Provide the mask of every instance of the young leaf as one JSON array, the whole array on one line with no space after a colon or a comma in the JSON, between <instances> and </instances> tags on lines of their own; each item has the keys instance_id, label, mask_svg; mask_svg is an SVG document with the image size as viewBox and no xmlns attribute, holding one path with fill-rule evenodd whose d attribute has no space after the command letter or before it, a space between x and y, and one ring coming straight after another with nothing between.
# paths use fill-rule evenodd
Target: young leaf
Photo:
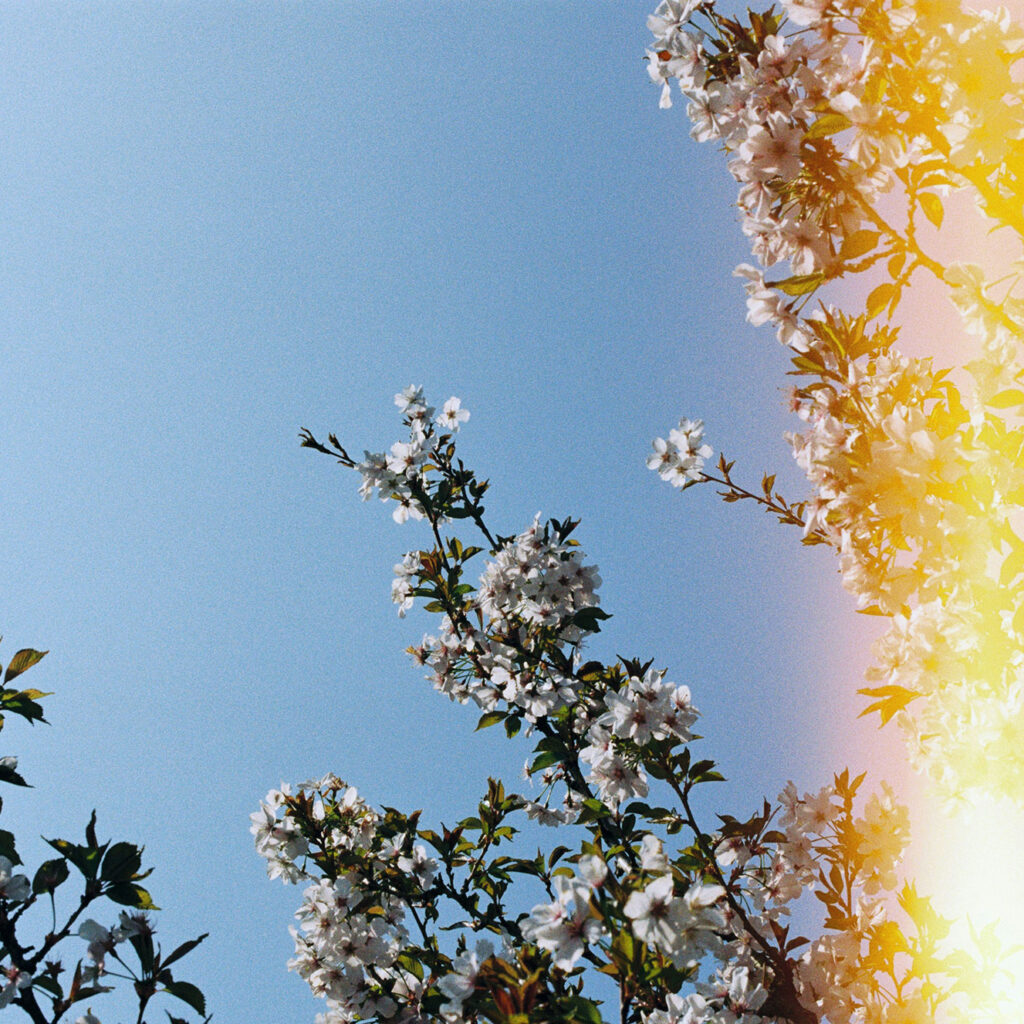
<instances>
[{"instance_id":1,"label":"young leaf","mask_svg":"<svg viewBox=\"0 0 1024 1024\"><path fill-rule=\"evenodd\" d=\"M769 287L776 288L791 296L800 296L814 291L826 280L825 275L822 271L809 274L796 275L777 281L766 281L765 284Z\"/></svg>"},{"instance_id":2,"label":"young leaf","mask_svg":"<svg viewBox=\"0 0 1024 1024\"><path fill-rule=\"evenodd\" d=\"M169 954L162 964L164 968L168 967L173 963L185 956L200 944L208 935L208 933L204 933L194 939L189 940L179 946Z\"/></svg>"},{"instance_id":3,"label":"young leaf","mask_svg":"<svg viewBox=\"0 0 1024 1024\"><path fill-rule=\"evenodd\" d=\"M529 768L529 773L532 775L539 771L557 764L561 762L561 755L552 751L543 751L534 759Z\"/></svg>"},{"instance_id":4,"label":"young leaf","mask_svg":"<svg viewBox=\"0 0 1024 1024\"><path fill-rule=\"evenodd\" d=\"M844 239L839 256L846 260L854 260L866 254L875 248L881 236L879 232L865 229L856 231Z\"/></svg>"},{"instance_id":5,"label":"young leaf","mask_svg":"<svg viewBox=\"0 0 1024 1024\"><path fill-rule=\"evenodd\" d=\"M804 140L810 140L827 137L845 130L851 127L851 121L844 115L837 112L828 112L821 116L808 130L804 136Z\"/></svg>"},{"instance_id":6,"label":"young leaf","mask_svg":"<svg viewBox=\"0 0 1024 1024\"><path fill-rule=\"evenodd\" d=\"M23 649L16 652L8 666L4 679L5 685L40 661L48 652L29 649Z\"/></svg>"},{"instance_id":7,"label":"young leaf","mask_svg":"<svg viewBox=\"0 0 1024 1024\"><path fill-rule=\"evenodd\" d=\"M163 990L185 1002L201 1015L205 1015L205 998L200 989L194 985L186 982L175 981L166 983Z\"/></svg>"},{"instance_id":8,"label":"young leaf","mask_svg":"<svg viewBox=\"0 0 1024 1024\"><path fill-rule=\"evenodd\" d=\"M106 890L104 894L112 901L119 904L142 910L158 910L147 890L133 883L124 882L115 885Z\"/></svg>"},{"instance_id":9,"label":"young leaf","mask_svg":"<svg viewBox=\"0 0 1024 1024\"><path fill-rule=\"evenodd\" d=\"M884 725L897 713L922 694L894 684L873 688L858 689L858 693L877 698L860 713L859 717L863 717L873 712L878 712Z\"/></svg>"},{"instance_id":10,"label":"young leaf","mask_svg":"<svg viewBox=\"0 0 1024 1024\"><path fill-rule=\"evenodd\" d=\"M872 290L866 301L866 308L869 319L879 315L891 301L895 293L895 287L892 283L884 282Z\"/></svg>"},{"instance_id":11,"label":"young leaf","mask_svg":"<svg viewBox=\"0 0 1024 1024\"><path fill-rule=\"evenodd\" d=\"M480 718L477 724L475 732L487 728L504 720L506 716L505 712L495 711L484 713Z\"/></svg>"},{"instance_id":12,"label":"young leaf","mask_svg":"<svg viewBox=\"0 0 1024 1024\"><path fill-rule=\"evenodd\" d=\"M944 208L941 200L936 194L924 192L919 194L918 198L920 202L921 208L928 220L937 228L941 228L944 217Z\"/></svg>"},{"instance_id":13,"label":"young leaf","mask_svg":"<svg viewBox=\"0 0 1024 1024\"><path fill-rule=\"evenodd\" d=\"M38 869L33 879L32 890L35 894L51 893L69 877L69 870L66 859L59 858L44 862Z\"/></svg>"}]
</instances>

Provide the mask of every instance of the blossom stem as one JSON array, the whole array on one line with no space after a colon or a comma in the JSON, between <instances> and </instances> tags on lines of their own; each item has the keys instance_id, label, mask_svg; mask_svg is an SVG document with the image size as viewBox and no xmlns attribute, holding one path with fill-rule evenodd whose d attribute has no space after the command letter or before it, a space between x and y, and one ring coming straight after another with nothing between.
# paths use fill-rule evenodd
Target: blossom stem
<instances>
[{"instance_id":1,"label":"blossom stem","mask_svg":"<svg viewBox=\"0 0 1024 1024\"><path fill-rule=\"evenodd\" d=\"M704 835L697 822L688 798L688 792L674 776L671 764L666 760L664 764L667 780L680 800L689 826L712 874L724 890L727 902L742 923L746 931L764 952L765 957L775 973L773 995L779 1004L779 1014L798 1024L818 1024L818 1017L798 1003L793 982L791 966L783 951L775 949L751 923L744 909L734 895Z\"/></svg>"},{"instance_id":2,"label":"blossom stem","mask_svg":"<svg viewBox=\"0 0 1024 1024\"><path fill-rule=\"evenodd\" d=\"M776 515L783 525L789 525L806 526L806 522L798 513L794 511L794 507L780 503L766 496L757 494L749 491L732 481L727 475L723 479L707 473L702 473L702 480L718 484L728 488L727 492L719 492L722 497L733 495L738 498L754 500ZM820 529L809 531L809 535L817 536L823 543L829 543L829 537Z\"/></svg>"}]
</instances>

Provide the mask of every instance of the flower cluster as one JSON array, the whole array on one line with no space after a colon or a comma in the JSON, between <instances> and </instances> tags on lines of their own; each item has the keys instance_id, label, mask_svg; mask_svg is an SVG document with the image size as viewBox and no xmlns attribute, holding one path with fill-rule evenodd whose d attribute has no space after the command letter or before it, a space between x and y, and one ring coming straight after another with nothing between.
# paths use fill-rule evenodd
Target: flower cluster
<instances>
[{"instance_id":1,"label":"flower cluster","mask_svg":"<svg viewBox=\"0 0 1024 1024\"><path fill-rule=\"evenodd\" d=\"M567 640L577 640L583 632L569 622L578 611L598 604L596 592L601 581L596 567L584 565L582 553L575 547L544 529L538 513L532 524L512 541L500 548L481 576L475 604L482 614L489 630L519 629L520 625L553 628Z\"/></svg>"},{"instance_id":2,"label":"flower cluster","mask_svg":"<svg viewBox=\"0 0 1024 1024\"><path fill-rule=\"evenodd\" d=\"M553 644L578 648L585 636L595 628L600 580L596 567L585 565L581 551L569 537L572 524L541 524L539 514L528 528L499 547L481 575L477 590L466 584L460 603L447 610L438 636L426 636L413 652L417 661L429 668L435 688L461 703L471 700L486 711L512 705L531 723L574 701L578 687L564 665L554 665L544 652ZM431 570L431 558L416 570L422 580Z\"/></svg>"},{"instance_id":3,"label":"flower cluster","mask_svg":"<svg viewBox=\"0 0 1024 1024\"><path fill-rule=\"evenodd\" d=\"M395 833L387 820L368 807L355 788L330 775L301 784L293 795L288 785L271 791L250 819L257 850L267 861L268 874L288 882L308 881L296 916L300 926L291 929L296 951L288 966L306 981L314 994L326 1000L328 1012L317 1019L325 1024L337 1024L360 1018L415 1019L424 987L420 979L397 963L409 937L404 921L411 905L427 891L437 866L422 845L413 843L408 833Z\"/></svg>"},{"instance_id":4,"label":"flower cluster","mask_svg":"<svg viewBox=\"0 0 1024 1024\"><path fill-rule=\"evenodd\" d=\"M253 819L253 833L268 862L285 856L282 845L267 844L269 814L282 821L281 835L305 834L305 853L296 853L292 872L271 871L307 883L292 932L297 950L289 964L328 1005L320 1024L366 1019L403 1022L440 1018L452 1024L498 1018L513 997L526 999L540 1020L576 1019L551 1009L565 978L577 978L584 962L601 967L635 996L635 1024L730 1024L788 1020L859 1024L865 1006L873 1006L883 1021L910 999L930 1013L965 1006L960 992L979 969L961 951L951 954L939 946L947 926L909 886L898 891L897 865L907 838L906 814L887 789L868 798L858 815L854 804L861 781L843 773L818 793L799 795L791 783L779 797L779 806L742 823L725 815L719 833L698 834L697 845L671 844L642 826L621 837L614 858L602 849L603 825L594 823L571 867L552 868L566 848L553 852L546 871L530 858L485 860L488 845L515 834L503 817L525 803L493 784L480 816L441 836L390 810L375 812L335 776L272 792ZM456 950L445 952L425 926L443 920L438 908L445 899L470 916L461 926L490 929L500 942L458 939ZM538 874L551 898L516 917L501 902L510 871ZM790 909L804 895L813 895L827 910L826 930L817 940L787 939ZM886 956L894 945L954 981L943 986ZM537 990L538 964L545 965L552 990ZM412 839L414 832L436 848L440 864ZM647 991L632 988L632 970L642 970ZM467 828L484 829L476 843L461 838ZM488 892L495 901L480 905L471 893ZM407 928L413 919L422 933L415 939ZM682 980L691 982L688 994L678 991ZM640 806L633 812L669 814ZM765 936L780 939L777 952Z\"/></svg>"},{"instance_id":5,"label":"flower cluster","mask_svg":"<svg viewBox=\"0 0 1024 1024\"><path fill-rule=\"evenodd\" d=\"M718 831L700 827L691 798L695 787L722 780L713 763L691 755L697 712L688 686L674 684L649 662L584 660L583 643L608 616L597 603L598 576L574 543L575 520L535 522L515 536L491 532L480 499L487 487L459 461L450 435L433 441L411 484L434 545L408 553L396 567L392 594L402 613L415 599L441 620L438 632L411 650L441 692L480 709L479 729L501 724L510 740L524 730L535 744L525 774L543 784L536 799L509 792L493 778L475 814L436 831L391 808L374 811L336 777L272 791L252 819L252 832L271 876L306 883L291 965L327 1003L324 1024L361 1019L519 1024L601 1020L600 1001L585 995L589 969L605 974L620 987L618 1019L629 1024L755 1024L759 1021L844 1024L895 1021L902 994L921 1003L936 1022L962 1005L961 992L978 965L939 947L937 917L899 878L898 861L907 839L906 814L886 788L864 801L857 796L862 780L844 772L818 794L799 796L793 786L745 822L724 814ZM555 828L562 843L547 854L517 856L515 814ZM670 441L696 474L704 457L699 424L683 421ZM788 934L796 904L824 907L825 917L814 941ZM305 432L304 443L363 473L331 434L329 448ZM531 880L545 891L528 912L511 888L514 879ZM476 530L481 546L469 545L449 531L460 522ZM905 399L912 368L894 365ZM472 584L468 563L479 556L487 560ZM418 388L402 393L430 416ZM391 484L390 500L403 502L401 487ZM923 370L921 388L936 386ZM877 500L865 486L862 504Z\"/></svg>"},{"instance_id":6,"label":"flower cluster","mask_svg":"<svg viewBox=\"0 0 1024 1024\"><path fill-rule=\"evenodd\" d=\"M695 139L721 142L733 156L728 167L741 186L738 195L744 233L751 238L754 253L765 267L787 261L796 276L830 272L838 256L835 241L856 228L864 217L861 204L874 198L882 186L875 169L886 146L886 137L862 102L880 56L867 51L853 55L842 32L782 35L780 15L762 16L746 35L738 25L717 14L712 4L682 4L676 0L667 0L647 22L655 38L647 54L649 75L662 85L661 106L671 106L671 82L675 81L686 97ZM800 173L808 161L832 168L836 161L827 137L808 139L808 132L834 101L845 108L845 125L856 127L860 160L847 162L833 189L810 194L800 187ZM750 287L763 305L766 291L762 277L752 274ZM780 306L770 313L782 323L791 323L791 311ZM732 45L723 53L712 44L721 35ZM706 29L694 23L697 13L705 15ZM831 4L833 10L847 5Z\"/></svg>"},{"instance_id":7,"label":"flower cluster","mask_svg":"<svg viewBox=\"0 0 1024 1024\"><path fill-rule=\"evenodd\" d=\"M501 724L510 739L524 729L535 745L526 773L544 784L536 800L509 793L493 778L476 814L436 832L390 808L375 813L337 781L273 793L254 819L254 834L272 875L310 882L300 913L294 966L327 1001L329 1022L365 1018L506 1024L601 1020L600 1002L585 995L589 969L619 986L617 1017L624 1024L878 1024L998 1020L994 956L978 961L942 945L949 927L898 873L908 819L887 788L863 801L847 771L818 793L799 796L793 786L745 822L721 814L721 829L702 828L691 799L694 788L721 779L712 761L693 759L691 694L647 662L585 660L584 643L608 616L597 601L598 576L575 544L575 521L536 521L517 535L491 532L481 500L488 486L457 459L453 434L468 415L453 398L438 417L417 387L395 397L411 433L386 452L353 460L332 434L326 446L304 431L303 442L361 473L361 494L395 502L394 519L426 519L433 539L397 564L391 594L402 615L418 600L440 625L411 651L439 691L481 710L478 729ZM741 264L751 322L773 325L801 380L791 403L804 426L788 438L814 494L791 505L765 476L761 495L739 488L723 455L717 478L704 473L703 423L687 420L655 444L647 465L679 488L714 479L728 500L752 498L804 532L804 542L832 545L861 608L888 618L891 628L876 646L872 711L899 719L911 736L916 761L952 792L966 782L993 789L992 757L1001 759L1000 785L1024 795L1019 717L1024 649L1024 547L1015 526L1024 491L1020 462L1024 371L1017 360L1024 316L1016 268L1006 283L990 283L976 267L946 267L922 246L928 231L941 228L948 193L967 189L986 216L1024 239L1024 162L1005 159L997 139L1024 154L1024 110L1015 67L1024 39L1005 13L977 15L922 0L782 0L782 10L736 18L719 13L713 0L664 0L650 19L649 71L668 107L675 87L686 97L695 138L722 144L738 187L742 226L759 267ZM964 377L899 353L891 320L918 269L943 282L980 350ZM858 316L810 300L832 280L882 269ZM513 856L516 813L583 839L534 856ZM821 932L811 939L789 934L797 903L822 908ZM513 879L525 876L544 890L527 914L509 898ZM450 533L458 522L475 529L476 546ZM784 263L789 276L765 277Z\"/></svg>"},{"instance_id":8,"label":"flower cluster","mask_svg":"<svg viewBox=\"0 0 1024 1024\"><path fill-rule=\"evenodd\" d=\"M1020 90L1024 29L1005 11L983 12L910 0L784 0L781 13L749 14L748 24L719 13L713 2L664 1L647 22L655 38L647 54L650 74L662 87L662 106L670 105L673 84L686 96L694 138L723 144L736 182L743 227L760 267L740 265L751 323L772 323L803 381L791 403L805 427L788 435L795 457L814 490L809 500L791 505L765 485L763 497L746 492L725 474L726 498L755 497L787 523L801 523L807 543L828 543L838 553L843 580L861 609L890 619L865 690L883 723L894 718L905 732L912 761L951 799L983 790L1024 801L1020 667L1024 660L1024 605L1018 583L1024 575L1024 465L1022 459L1024 259L1018 257L995 282L977 265L946 265L926 245L943 225L946 198L960 192L1024 254L1024 100ZM975 348L959 367L945 369L898 352L892 320L916 271L924 271L946 290ZM875 273L863 314L848 315L826 303L809 310L808 301L834 278ZM658 442L647 464L678 486L702 477L676 468L670 443ZM791 276L766 280L766 269L788 261Z\"/></svg>"},{"instance_id":9,"label":"flower cluster","mask_svg":"<svg viewBox=\"0 0 1024 1024\"><path fill-rule=\"evenodd\" d=\"M448 432L447 437L469 419L470 413L462 408L459 398L452 397L445 402L441 414L435 418L436 409L425 402L422 387L411 385L395 395L395 403L402 412L410 431L409 441L394 442L388 453L364 452L364 459L357 467L362 478L359 493L367 501L376 491L383 501L396 500L396 506L392 514L397 523L424 518L425 510L419 498L431 455L431 445L437 428Z\"/></svg>"},{"instance_id":10,"label":"flower cluster","mask_svg":"<svg viewBox=\"0 0 1024 1024\"><path fill-rule=\"evenodd\" d=\"M647 458L648 467L658 472L662 479L681 489L701 480L704 461L712 455L712 449L703 442L704 423L683 418L666 439L658 438L653 441L654 453Z\"/></svg>"},{"instance_id":11,"label":"flower cluster","mask_svg":"<svg viewBox=\"0 0 1024 1024\"><path fill-rule=\"evenodd\" d=\"M664 672L649 669L642 677L630 676L620 690L608 690L602 696L604 712L592 717L585 733L587 744L580 752L580 760L589 766L587 781L605 803L616 806L634 797L645 797L648 793L648 779L636 755L637 751L657 741L665 741L671 746L691 739L690 727L696 722L698 713L691 703L689 687L664 682ZM581 729L584 720L579 709L577 729Z\"/></svg>"},{"instance_id":12,"label":"flower cluster","mask_svg":"<svg viewBox=\"0 0 1024 1024\"><path fill-rule=\"evenodd\" d=\"M606 871L603 862L595 858L591 877L584 880L559 876L554 879L555 899L552 903L536 905L529 916L519 926L524 939L551 953L553 965L563 971L571 971L582 956L587 947L595 944L608 934L601 914L592 901L593 892L603 881Z\"/></svg>"}]
</instances>

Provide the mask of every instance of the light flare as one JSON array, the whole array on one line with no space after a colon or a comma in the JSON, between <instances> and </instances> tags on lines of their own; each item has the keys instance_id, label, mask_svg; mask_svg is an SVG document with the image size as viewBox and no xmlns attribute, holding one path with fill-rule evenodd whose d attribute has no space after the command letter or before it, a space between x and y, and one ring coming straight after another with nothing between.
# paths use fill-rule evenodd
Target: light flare
<instances>
[{"instance_id":1,"label":"light flare","mask_svg":"<svg viewBox=\"0 0 1024 1024\"><path fill-rule=\"evenodd\" d=\"M979 504L989 503L992 521L985 527L960 533L954 540L963 554L961 573L941 582L941 601L953 601L969 593L978 628L974 634L969 663L968 725L946 759L946 778L962 782L946 800L919 788L911 798L912 840L903 862L906 877L913 879L919 893L930 896L935 910L951 922L944 949L961 951L979 964L961 997L963 1019L971 1024L1007 1023L1022 1019L1024 1002L1024 872L1020 866L1024 845L1024 653L1018 640L1024 633L1024 622L1014 620L1013 580L999 574L1013 547L1000 537L1006 526L1024 540L1024 510L1005 493L984 494L977 479L964 482ZM978 264L989 282L1004 279L1014 261L1021 259L1021 239L1009 231L993 231L964 192L943 197L945 219L940 230L924 224L920 237L930 253L947 266L955 262ZM901 302L902 346L935 359L936 365L963 367L973 356L965 352L966 337L943 285L919 274ZM1014 112L1000 107L997 96L984 95L985 76L975 75L960 85L972 87L971 104L1004 115L985 118L989 145ZM1024 24L1024 0L999 3L981 1L970 5L975 11L1007 9L1017 24ZM937 459L928 472L931 490L950 470ZM1024 431L1023 418L1005 417L1014 433ZM1024 478L1024 444L1013 461ZM968 392L967 374L958 368L953 377ZM899 500L907 500L906 488L896 488ZM984 68L984 62L972 61L975 71ZM1019 61L1014 80L1022 81ZM1007 493L1016 483L1007 479Z\"/></svg>"},{"instance_id":2,"label":"light flare","mask_svg":"<svg viewBox=\"0 0 1024 1024\"><path fill-rule=\"evenodd\" d=\"M979 972L968 996L976 1006L988 992L996 996L998 1006L1008 1014L1005 1020L1015 1019L1024 1003L1024 875L1019 866L1024 843L1024 812L1010 801L980 798L949 813L930 800L915 808L915 834L905 865L917 880L919 891L932 893L935 909L953 922L947 941L950 948L991 955L993 962L991 973Z\"/></svg>"}]
</instances>

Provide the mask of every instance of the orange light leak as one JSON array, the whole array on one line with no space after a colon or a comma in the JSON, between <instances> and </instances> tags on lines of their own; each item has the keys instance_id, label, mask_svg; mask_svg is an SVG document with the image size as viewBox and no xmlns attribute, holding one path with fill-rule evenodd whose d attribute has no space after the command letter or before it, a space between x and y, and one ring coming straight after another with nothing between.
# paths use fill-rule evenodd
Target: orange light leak
<instances>
[{"instance_id":1,"label":"orange light leak","mask_svg":"<svg viewBox=\"0 0 1024 1024\"><path fill-rule=\"evenodd\" d=\"M987 927L1005 952L1024 945L1024 872L1019 868L1024 847L1024 807L1021 803L976 796L953 814L945 813L936 800L921 794L913 808L917 834L910 851L908 868L919 880L920 890L934 894L936 908L955 921L949 940L961 948L978 949L978 935ZM1007 230L988 234L988 226L971 205L949 204L943 242L953 259L977 262L985 268L991 281L1004 276L1010 263L1021 256L1019 243ZM1004 970L994 981L1008 1023L1024 1019L1024 952L1010 953L1004 961ZM1011 0L1000 5L988 2L974 3L975 9L1008 9L1017 24L1024 24L1024 0ZM950 364L964 363L962 347L959 352L936 352L937 359ZM1003 664L978 667L981 676L1003 670ZM980 944L994 951L992 941L982 936ZM1018 535L1022 534L1020 522L1013 524ZM918 322L934 322L934 315Z\"/></svg>"},{"instance_id":2,"label":"orange light leak","mask_svg":"<svg viewBox=\"0 0 1024 1024\"><path fill-rule=\"evenodd\" d=\"M906 878L915 882L919 894L931 896L936 910L954 922L949 938L949 948L991 954L1001 945L1004 969L978 982L979 992L997 993L1001 1012L996 1016L969 1008L976 1001L968 991L963 1021L1008 1024L1024 1021L1024 792L1016 802L971 794L954 810L929 793L925 783L911 782L903 797L910 805L913 837L904 864ZM927 227L921 233L922 244L944 264L972 262L982 266L991 282L1006 277L1010 263L1022 257L1020 240L1005 230L988 233L991 225L978 214L969 196L954 196L944 199L946 217L940 232ZM934 356L936 366L963 366L977 349L976 341L965 336L943 286L919 272L900 309L901 345L912 356ZM975 10L1008 10L1016 23L1024 25L1024 0L1006 0L1001 4L979 0L968 5ZM1004 649L975 665L978 678L1004 675L1007 655ZM1019 759L1024 721L1004 739ZM1012 524L1018 536L1024 537L1024 511L1020 521ZM999 742L987 742L986 747L998 761ZM953 12L960 6L957 0L940 0ZM970 777L973 768L965 760L963 776ZM963 537L965 547L971 546L971 538Z\"/></svg>"}]
</instances>

